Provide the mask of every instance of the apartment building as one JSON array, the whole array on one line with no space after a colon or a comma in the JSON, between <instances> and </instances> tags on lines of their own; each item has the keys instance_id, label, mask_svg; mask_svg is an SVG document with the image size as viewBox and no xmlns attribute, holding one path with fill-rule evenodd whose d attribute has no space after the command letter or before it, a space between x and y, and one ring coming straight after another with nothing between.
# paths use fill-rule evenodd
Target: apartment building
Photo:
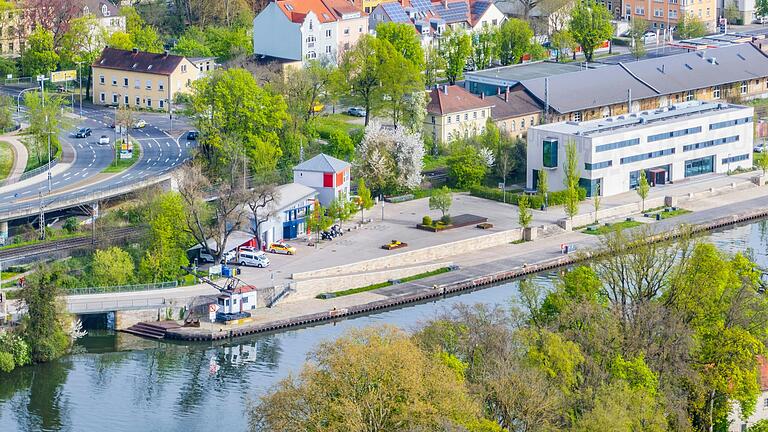
<instances>
[{"instance_id":1,"label":"apartment building","mask_svg":"<svg viewBox=\"0 0 768 432\"><path fill-rule=\"evenodd\" d=\"M540 123L541 110L534 100L524 92L512 92L508 91L492 96L487 97L493 103L492 112L492 118L495 124L499 129L501 133L506 134L512 137L521 138L525 137L528 129Z\"/></svg>"},{"instance_id":2,"label":"apartment building","mask_svg":"<svg viewBox=\"0 0 768 432\"><path fill-rule=\"evenodd\" d=\"M424 126L424 133L432 137L434 143L445 143L463 137L473 136L484 132L486 122L492 115L493 102L488 98L475 96L459 86L453 85L445 85L431 91Z\"/></svg>"},{"instance_id":3,"label":"apartment building","mask_svg":"<svg viewBox=\"0 0 768 432\"><path fill-rule=\"evenodd\" d=\"M634 18L641 18L647 20L653 29L674 29L684 14L696 17L704 23L711 32L716 26L718 16L718 0L624 0L622 5L623 11L622 18L630 21ZM618 5L618 1L613 2L608 1L606 5L610 8Z\"/></svg>"},{"instance_id":4,"label":"apartment building","mask_svg":"<svg viewBox=\"0 0 768 432\"><path fill-rule=\"evenodd\" d=\"M127 106L137 109L146 109L168 111L176 94L189 92L191 82L198 78L200 73L197 67L184 57L162 53L158 54L139 51L135 49L131 51L105 48L98 59L92 64L93 88L92 87L93 103L99 105L110 105Z\"/></svg>"},{"instance_id":5,"label":"apartment building","mask_svg":"<svg viewBox=\"0 0 768 432\"><path fill-rule=\"evenodd\" d=\"M367 14L358 9L351 3L344 0L277 0L269 4L253 21L253 29L254 53L258 56L265 56L283 59L300 61L325 58L335 63L340 53L354 45L361 36L368 32L368 19Z\"/></svg>"},{"instance_id":6,"label":"apartment building","mask_svg":"<svg viewBox=\"0 0 768 432\"><path fill-rule=\"evenodd\" d=\"M563 189L566 145L573 143L576 147L581 174L579 185L587 190L587 196L593 196L599 191L600 195L607 196L627 192L637 186L642 171L650 184L656 186L709 173L726 173L735 169L752 167L754 108L724 103L690 101L655 110L638 112L591 121L570 121L535 126L527 131L527 187L535 188L541 171L546 169L551 190Z\"/></svg>"}]
</instances>

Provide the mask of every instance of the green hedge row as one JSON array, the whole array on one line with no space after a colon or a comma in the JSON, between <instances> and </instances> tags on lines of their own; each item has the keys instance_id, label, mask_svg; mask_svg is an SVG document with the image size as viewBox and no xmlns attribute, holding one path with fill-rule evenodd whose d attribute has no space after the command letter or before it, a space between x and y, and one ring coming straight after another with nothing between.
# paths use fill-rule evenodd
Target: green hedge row
<instances>
[{"instance_id":1,"label":"green hedge row","mask_svg":"<svg viewBox=\"0 0 768 432\"><path fill-rule=\"evenodd\" d=\"M470 195L478 197L502 202L504 201L503 192L499 189L483 186L470 187ZM567 196L567 191L563 190L564 191L548 192L548 204L551 206L561 205L565 204ZM539 209L543 204L543 198L539 195L529 195L529 208ZM520 194L506 193L506 202L516 205ZM586 198L586 190L582 188L578 188L579 200L582 201Z\"/></svg>"}]
</instances>

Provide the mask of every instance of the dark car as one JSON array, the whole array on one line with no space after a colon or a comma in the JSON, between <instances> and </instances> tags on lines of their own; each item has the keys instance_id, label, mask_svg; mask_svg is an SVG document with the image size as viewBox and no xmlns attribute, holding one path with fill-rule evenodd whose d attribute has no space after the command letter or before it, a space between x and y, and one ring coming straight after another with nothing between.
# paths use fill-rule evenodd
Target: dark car
<instances>
[{"instance_id":1,"label":"dark car","mask_svg":"<svg viewBox=\"0 0 768 432\"><path fill-rule=\"evenodd\" d=\"M92 132L93 131L89 128L81 128L76 132L75 137L78 138L85 138L90 136Z\"/></svg>"},{"instance_id":2,"label":"dark car","mask_svg":"<svg viewBox=\"0 0 768 432\"><path fill-rule=\"evenodd\" d=\"M199 132L195 131L189 131L187 134L187 140L197 140L198 136L199 136Z\"/></svg>"}]
</instances>

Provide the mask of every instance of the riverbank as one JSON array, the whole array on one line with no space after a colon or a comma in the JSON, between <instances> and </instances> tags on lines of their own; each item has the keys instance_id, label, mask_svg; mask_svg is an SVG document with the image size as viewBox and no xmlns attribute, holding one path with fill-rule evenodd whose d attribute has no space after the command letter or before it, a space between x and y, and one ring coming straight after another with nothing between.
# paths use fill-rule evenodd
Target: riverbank
<instances>
[{"instance_id":1,"label":"riverbank","mask_svg":"<svg viewBox=\"0 0 768 432\"><path fill-rule=\"evenodd\" d=\"M328 300L310 299L281 304L274 307L267 313L263 310L256 310L252 321L230 325L216 323L202 323L200 328L180 328L169 330L164 337L171 339L190 341L210 341L266 332L271 332L364 314L385 309L438 298L537 273L571 265L590 256L589 249L595 250L600 241L600 237L574 232L565 232L532 243L514 244L504 248L507 256L500 259L487 251L481 251L474 263L466 263L458 270L404 284L399 284L368 292ZM652 224L655 234L647 241L657 241L668 239L680 224L690 224L693 232L704 232L762 218L768 217L768 194L762 187L733 193L729 199L761 195L757 197L709 208L706 200L692 207L697 211ZM566 243L588 253L563 255L559 253L561 243ZM722 202L727 200L721 198L709 202ZM738 212L733 210L740 207L746 210Z\"/></svg>"}]
</instances>

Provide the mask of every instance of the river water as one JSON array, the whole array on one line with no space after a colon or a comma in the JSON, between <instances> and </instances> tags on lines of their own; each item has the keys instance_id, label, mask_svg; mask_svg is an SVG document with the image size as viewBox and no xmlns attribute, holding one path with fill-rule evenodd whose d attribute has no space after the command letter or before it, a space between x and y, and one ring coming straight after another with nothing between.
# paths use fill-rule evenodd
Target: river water
<instances>
[{"instance_id":1,"label":"river water","mask_svg":"<svg viewBox=\"0 0 768 432\"><path fill-rule=\"evenodd\" d=\"M0 375L0 432L29 431L242 431L247 427L247 404L290 372L299 370L309 352L320 340L332 340L350 328L387 323L411 330L455 303L509 304L519 285L515 281L442 299L342 321L268 335L260 335L221 344L179 344L150 341L124 334L93 331L78 342L75 353L51 363L17 369L10 374ZM749 251L761 267L768 267L768 221L760 221L710 234L710 240L727 252ZM550 273L536 276L538 283L550 286L557 275Z\"/></svg>"}]
</instances>

